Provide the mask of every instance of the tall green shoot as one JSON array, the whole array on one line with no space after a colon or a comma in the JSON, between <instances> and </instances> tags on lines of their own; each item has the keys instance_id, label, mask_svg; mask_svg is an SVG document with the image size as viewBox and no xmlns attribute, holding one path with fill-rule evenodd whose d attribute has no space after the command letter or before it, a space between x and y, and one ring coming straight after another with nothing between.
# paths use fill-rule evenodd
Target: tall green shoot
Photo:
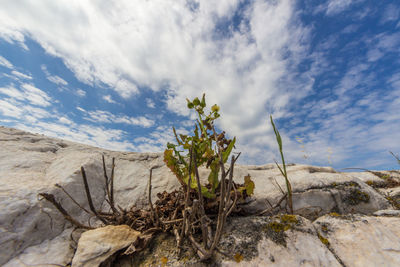
<instances>
[{"instance_id":1,"label":"tall green shoot","mask_svg":"<svg viewBox=\"0 0 400 267\"><path fill-rule=\"evenodd\" d=\"M284 176L286 184L287 190L287 205L288 203L290 213L293 214L293 210L292 193L292 189L291 184L288 178L287 174L285 161L283 153L282 142L282 140L279 132L275 126L272 116L271 114L270 116L270 120L273 127L276 138L278 144L282 162L282 165L283 169L280 167L276 161L275 162L281 173Z\"/></svg>"}]
</instances>

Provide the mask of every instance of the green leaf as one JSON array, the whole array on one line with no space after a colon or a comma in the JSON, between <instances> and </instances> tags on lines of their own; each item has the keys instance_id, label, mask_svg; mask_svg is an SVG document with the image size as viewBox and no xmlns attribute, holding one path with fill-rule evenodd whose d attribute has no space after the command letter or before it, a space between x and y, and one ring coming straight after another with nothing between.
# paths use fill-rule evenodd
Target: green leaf
<instances>
[{"instance_id":1,"label":"green leaf","mask_svg":"<svg viewBox=\"0 0 400 267\"><path fill-rule=\"evenodd\" d=\"M200 105L203 109L204 108L206 107L205 94L205 92L202 97L202 99Z\"/></svg>"},{"instance_id":2,"label":"green leaf","mask_svg":"<svg viewBox=\"0 0 400 267\"><path fill-rule=\"evenodd\" d=\"M234 137L234 138L230 143L227 148L223 153L222 151L223 161L225 163L226 163L233 148L236 141L236 137Z\"/></svg>"},{"instance_id":3,"label":"green leaf","mask_svg":"<svg viewBox=\"0 0 400 267\"><path fill-rule=\"evenodd\" d=\"M208 190L209 189L203 186L201 186L201 191L203 196L210 199L214 199L216 196L216 195Z\"/></svg>"},{"instance_id":4,"label":"green leaf","mask_svg":"<svg viewBox=\"0 0 400 267\"><path fill-rule=\"evenodd\" d=\"M175 136L176 140L179 145L183 145L183 142L180 140L179 140L178 136L174 127L173 128L173 132Z\"/></svg>"},{"instance_id":5,"label":"green leaf","mask_svg":"<svg viewBox=\"0 0 400 267\"><path fill-rule=\"evenodd\" d=\"M218 177L219 171L219 165L218 158L211 163L210 168L211 171L208 177L208 180L211 185L211 192L214 193L216 188L218 187L219 183Z\"/></svg>"},{"instance_id":6,"label":"green leaf","mask_svg":"<svg viewBox=\"0 0 400 267\"><path fill-rule=\"evenodd\" d=\"M249 196L251 196L254 192L255 185L253 181L252 182L251 177L248 173L248 175L244 177L244 182L246 190L246 194Z\"/></svg>"},{"instance_id":7,"label":"green leaf","mask_svg":"<svg viewBox=\"0 0 400 267\"><path fill-rule=\"evenodd\" d=\"M277 142L279 146L280 151L282 151L282 140L278 130L277 130L273 121L272 115L270 115L271 124L272 124L274 131L276 136Z\"/></svg>"},{"instance_id":8,"label":"green leaf","mask_svg":"<svg viewBox=\"0 0 400 267\"><path fill-rule=\"evenodd\" d=\"M193 104L196 106L200 105L200 101L197 96L193 101Z\"/></svg>"},{"instance_id":9,"label":"green leaf","mask_svg":"<svg viewBox=\"0 0 400 267\"><path fill-rule=\"evenodd\" d=\"M192 102L190 102L190 100L186 98L187 103L187 107L190 109L194 108L194 106Z\"/></svg>"},{"instance_id":10,"label":"green leaf","mask_svg":"<svg viewBox=\"0 0 400 267\"><path fill-rule=\"evenodd\" d=\"M285 174L282 169L276 161L275 160L276 165L280 171L283 176L285 177Z\"/></svg>"},{"instance_id":11,"label":"green leaf","mask_svg":"<svg viewBox=\"0 0 400 267\"><path fill-rule=\"evenodd\" d=\"M170 149L174 149L175 147L175 145L171 143L168 142L167 144L167 148Z\"/></svg>"}]
</instances>

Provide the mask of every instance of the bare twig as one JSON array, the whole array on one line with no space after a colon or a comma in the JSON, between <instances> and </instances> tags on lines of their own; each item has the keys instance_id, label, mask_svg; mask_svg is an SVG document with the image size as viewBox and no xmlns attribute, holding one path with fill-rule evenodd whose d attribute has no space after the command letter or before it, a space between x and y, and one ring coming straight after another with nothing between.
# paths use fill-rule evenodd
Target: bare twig
<instances>
[{"instance_id":1,"label":"bare twig","mask_svg":"<svg viewBox=\"0 0 400 267\"><path fill-rule=\"evenodd\" d=\"M99 220L100 220L105 224L107 224L107 221L99 215L95 208L94 207L88 184L85 171L83 167L83 165L81 168L82 176L86 193L88 201L89 206L91 210Z\"/></svg>"},{"instance_id":2,"label":"bare twig","mask_svg":"<svg viewBox=\"0 0 400 267\"><path fill-rule=\"evenodd\" d=\"M54 195L46 193L40 193L39 196L41 196L47 200L47 201L51 202L64 217L67 220L79 228L88 229L93 229L92 227L86 226L82 224L70 216L66 210L62 207L60 203L56 201Z\"/></svg>"},{"instance_id":3,"label":"bare twig","mask_svg":"<svg viewBox=\"0 0 400 267\"><path fill-rule=\"evenodd\" d=\"M218 145L217 135L214 126L212 126L212 129L214 133L215 140L217 143L219 158L221 173L220 195L220 200L218 214L216 230L213 242L212 243L210 249L211 252L215 249L219 242L223 229L226 217L225 202L225 197L226 185L225 180L226 176L223 158L222 152L222 148ZM231 174L232 172L234 170L231 170Z\"/></svg>"},{"instance_id":4,"label":"bare twig","mask_svg":"<svg viewBox=\"0 0 400 267\"><path fill-rule=\"evenodd\" d=\"M105 187L108 198L108 199L112 198L110 197L109 184L109 179L107 175L105 162L105 158L103 154L102 157L103 168L105 181Z\"/></svg>"},{"instance_id":5,"label":"bare twig","mask_svg":"<svg viewBox=\"0 0 400 267\"><path fill-rule=\"evenodd\" d=\"M57 184L54 185L59 188L73 201L76 205L87 213L92 215L94 214L90 212L82 206L67 192L61 185Z\"/></svg>"},{"instance_id":6,"label":"bare twig","mask_svg":"<svg viewBox=\"0 0 400 267\"><path fill-rule=\"evenodd\" d=\"M148 199L152 216L151 215L153 223L153 224L158 227L160 223L160 221L158 215L155 211L153 206L151 198L152 180L152 174L153 168L151 168L150 171L149 182L148 195Z\"/></svg>"},{"instance_id":7,"label":"bare twig","mask_svg":"<svg viewBox=\"0 0 400 267\"><path fill-rule=\"evenodd\" d=\"M178 247L179 249L182 245L183 239L185 234L188 230L189 225L187 215L189 204L190 199L189 198L190 194L191 176L192 171L193 151L194 144L193 141L190 150L190 158L188 174L188 183L186 187L186 191L184 208L182 212L183 212L183 222L181 232L179 236L179 240L177 237L177 241Z\"/></svg>"},{"instance_id":8,"label":"bare twig","mask_svg":"<svg viewBox=\"0 0 400 267\"><path fill-rule=\"evenodd\" d=\"M277 203L275 206L271 206L271 207L266 209L262 211L257 214L259 216L269 212L280 206L280 205L285 198L286 200L287 194L285 193Z\"/></svg>"},{"instance_id":9,"label":"bare twig","mask_svg":"<svg viewBox=\"0 0 400 267\"><path fill-rule=\"evenodd\" d=\"M113 156L112 161L112 166L110 182L110 200L111 208L112 206L113 210L115 210L114 203L114 175L115 163L115 159Z\"/></svg>"},{"instance_id":10,"label":"bare twig","mask_svg":"<svg viewBox=\"0 0 400 267\"><path fill-rule=\"evenodd\" d=\"M194 154L194 160L195 176L196 176L198 191L199 201L200 208L199 206L200 212L200 220L201 224L202 234L204 245L207 250L208 247L208 238L207 227L205 222L205 218L204 203L203 196L201 191L200 176L199 178L198 168L196 160L196 154Z\"/></svg>"}]
</instances>

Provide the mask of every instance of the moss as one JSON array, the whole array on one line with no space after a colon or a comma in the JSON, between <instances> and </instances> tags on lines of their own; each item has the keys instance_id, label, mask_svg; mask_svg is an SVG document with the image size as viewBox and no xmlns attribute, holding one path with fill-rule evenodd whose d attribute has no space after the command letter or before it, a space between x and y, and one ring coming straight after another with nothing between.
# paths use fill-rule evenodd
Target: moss
<instances>
[{"instance_id":1,"label":"moss","mask_svg":"<svg viewBox=\"0 0 400 267\"><path fill-rule=\"evenodd\" d=\"M370 199L370 196L366 193L358 189L351 189L348 195L344 198L344 202L350 205L357 205L361 203L361 202L368 203L369 203Z\"/></svg>"},{"instance_id":2,"label":"moss","mask_svg":"<svg viewBox=\"0 0 400 267\"><path fill-rule=\"evenodd\" d=\"M336 212L332 212L328 214L331 216L334 217L338 217L342 216L338 213Z\"/></svg>"}]
</instances>

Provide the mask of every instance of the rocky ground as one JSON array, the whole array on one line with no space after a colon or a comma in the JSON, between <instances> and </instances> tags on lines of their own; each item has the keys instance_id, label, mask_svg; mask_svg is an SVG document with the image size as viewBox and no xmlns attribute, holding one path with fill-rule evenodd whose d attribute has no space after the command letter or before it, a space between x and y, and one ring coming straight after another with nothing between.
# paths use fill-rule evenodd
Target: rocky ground
<instances>
[{"instance_id":1,"label":"rocky ground","mask_svg":"<svg viewBox=\"0 0 400 267\"><path fill-rule=\"evenodd\" d=\"M254 196L241 207L251 216L230 218L224 235L220 243L220 251L211 262L200 263L188 247L178 259L174 236L160 234L152 242L148 248L132 257L120 257L113 266L267 266L400 266L400 171L360 172L336 172L333 168L291 164L288 168L288 176L292 183L295 216L266 214L262 216L255 215L276 203L283 196L277 184L285 189L284 180L274 164L260 166L236 166L234 180L241 184L245 175L250 174L255 184ZM51 193L73 217L85 224L100 225L95 219L91 218L69 199L56 184L61 185L81 205L88 208L87 200L82 182L80 167L84 166L93 198L94 206L106 210L103 170L101 156L105 155L107 169L111 167L111 158L115 156L115 202L125 209L133 206L146 207L149 170L153 167L152 198L157 199L156 194L163 191L171 191L178 188L179 184L174 176L164 164L162 154L156 153L130 153L110 151L0 126L0 266L69 266L97 266L116 251L126 247L137 239L138 233L126 226L109 226L85 232L73 229L72 225L48 202L38 197L38 193ZM207 170L201 168L201 176L206 177Z\"/></svg>"}]
</instances>

